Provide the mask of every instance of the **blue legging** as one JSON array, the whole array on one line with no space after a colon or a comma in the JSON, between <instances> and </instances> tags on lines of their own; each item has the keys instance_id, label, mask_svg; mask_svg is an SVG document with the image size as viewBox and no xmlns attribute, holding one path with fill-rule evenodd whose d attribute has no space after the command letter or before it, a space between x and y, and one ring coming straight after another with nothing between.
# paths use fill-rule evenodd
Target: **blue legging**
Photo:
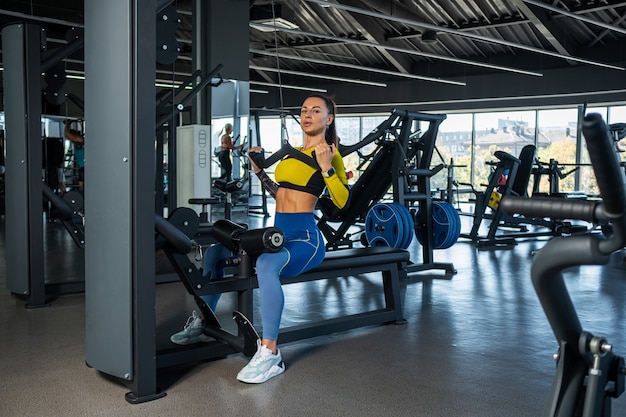
<instances>
[{"instance_id":1,"label":"blue legging","mask_svg":"<svg viewBox=\"0 0 626 417\"><path fill-rule=\"evenodd\" d=\"M275 226L281 229L285 236L285 245L279 252L261 254L256 261L256 270L259 286L261 302L261 315L263 330L263 338L277 341L284 304L284 295L281 284L280 279L296 276L309 270L320 264L324 260L325 250L323 238L316 224L315 219L312 213L275 213ZM232 255L231 251L220 244L209 247L205 253L204 262L205 275L211 272L211 280L223 276L223 268L220 261ZM221 294L201 296L209 307L214 311Z\"/></svg>"}]
</instances>

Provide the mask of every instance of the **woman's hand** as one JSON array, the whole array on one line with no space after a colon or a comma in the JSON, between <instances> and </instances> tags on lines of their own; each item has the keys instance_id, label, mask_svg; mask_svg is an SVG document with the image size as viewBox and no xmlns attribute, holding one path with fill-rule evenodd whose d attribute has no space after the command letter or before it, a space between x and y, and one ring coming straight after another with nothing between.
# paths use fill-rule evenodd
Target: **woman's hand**
<instances>
[{"instance_id":1,"label":"woman's hand","mask_svg":"<svg viewBox=\"0 0 626 417\"><path fill-rule=\"evenodd\" d=\"M336 151L336 147L334 144L330 145L326 143L322 143L315 146L315 157L321 171L324 172L328 171L332 166L332 160L334 156Z\"/></svg>"},{"instance_id":2,"label":"woman's hand","mask_svg":"<svg viewBox=\"0 0 626 417\"><path fill-rule=\"evenodd\" d=\"M263 170L257 166L254 162L250 155L253 153L260 153L262 152L262 148L258 146L247 149L249 150L248 151L248 158L255 173L255 174Z\"/></svg>"}]
</instances>

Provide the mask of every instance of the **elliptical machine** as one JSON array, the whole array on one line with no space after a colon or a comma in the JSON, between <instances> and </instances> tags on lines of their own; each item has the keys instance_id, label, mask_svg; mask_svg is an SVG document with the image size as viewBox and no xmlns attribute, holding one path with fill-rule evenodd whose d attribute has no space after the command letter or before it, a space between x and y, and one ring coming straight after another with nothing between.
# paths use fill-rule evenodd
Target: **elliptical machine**
<instances>
[{"instance_id":1,"label":"elliptical machine","mask_svg":"<svg viewBox=\"0 0 626 417\"><path fill-rule=\"evenodd\" d=\"M601 234L588 233L553 238L535 255L531 271L533 285L559 345L556 374L553 380L550 398L543 415L553 417L608 417L611 413L611 399L619 397L625 390L626 368L624 358L613 353L613 346L605 339L583 330L563 279L562 271L569 267L581 265L600 265L607 264L612 253L626 247L626 194L623 171L616 157L613 141L609 134L609 129L599 114L593 113L585 116L582 129L602 198L602 202L583 200L505 197L500 204L502 209L510 213L561 219L582 220L603 225Z\"/></svg>"}]
</instances>

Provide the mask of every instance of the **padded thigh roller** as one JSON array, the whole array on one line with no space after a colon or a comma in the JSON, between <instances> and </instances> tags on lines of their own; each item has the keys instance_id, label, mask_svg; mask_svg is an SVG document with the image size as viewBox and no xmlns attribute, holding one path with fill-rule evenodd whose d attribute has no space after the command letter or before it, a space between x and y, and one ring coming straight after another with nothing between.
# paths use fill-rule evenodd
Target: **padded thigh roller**
<instances>
[{"instance_id":1,"label":"padded thigh roller","mask_svg":"<svg viewBox=\"0 0 626 417\"><path fill-rule=\"evenodd\" d=\"M258 254L264 252L275 252L281 249L284 244L284 236L281 230L275 227L269 227L267 228L250 230L238 234L240 248L250 254Z\"/></svg>"},{"instance_id":2,"label":"padded thigh roller","mask_svg":"<svg viewBox=\"0 0 626 417\"><path fill-rule=\"evenodd\" d=\"M232 250L237 252L238 248L235 240L236 234L246 230L244 227L229 220L224 219L220 219L215 222L211 230L213 236L216 240Z\"/></svg>"},{"instance_id":3,"label":"padded thigh roller","mask_svg":"<svg viewBox=\"0 0 626 417\"><path fill-rule=\"evenodd\" d=\"M213 224L212 233L214 238L227 247L236 252L242 250L250 254L258 254L264 252L274 252L280 250L284 244L284 236L282 232L279 228L273 227L249 230L229 220L224 219L220 219Z\"/></svg>"},{"instance_id":4,"label":"padded thigh roller","mask_svg":"<svg viewBox=\"0 0 626 417\"><path fill-rule=\"evenodd\" d=\"M238 191L242 189L244 185L243 181L238 179L232 180L228 182L222 179L214 179L213 185L220 190L224 192L230 192L230 193Z\"/></svg>"}]
</instances>

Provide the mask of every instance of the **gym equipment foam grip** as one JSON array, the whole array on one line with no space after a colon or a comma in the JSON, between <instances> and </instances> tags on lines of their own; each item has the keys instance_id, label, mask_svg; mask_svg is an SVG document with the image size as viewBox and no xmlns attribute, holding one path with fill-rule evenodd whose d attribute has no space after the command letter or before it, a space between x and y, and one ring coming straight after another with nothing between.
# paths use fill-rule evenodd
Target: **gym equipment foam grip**
<instances>
[{"instance_id":1,"label":"gym equipment foam grip","mask_svg":"<svg viewBox=\"0 0 626 417\"><path fill-rule=\"evenodd\" d=\"M159 240L163 244L167 243L176 250L177 253L182 254L186 254L190 252L192 248L191 240L181 230L159 215L155 215L155 229L159 236L165 239L166 242L162 242L159 238L156 245L158 248L160 245Z\"/></svg>"},{"instance_id":2,"label":"gym equipment foam grip","mask_svg":"<svg viewBox=\"0 0 626 417\"><path fill-rule=\"evenodd\" d=\"M226 219L220 219L215 222L212 227L211 233L216 240L221 243L228 248L237 252L238 248L235 240L236 234L246 230L243 226Z\"/></svg>"},{"instance_id":3,"label":"gym equipment foam grip","mask_svg":"<svg viewBox=\"0 0 626 417\"><path fill-rule=\"evenodd\" d=\"M226 219L220 219L213 224L212 231L213 237L219 242L235 252L242 250L250 254L259 254L263 252L275 252L281 249L284 244L284 236L281 230L275 227L271 227L249 230L242 226Z\"/></svg>"},{"instance_id":4,"label":"gym equipment foam grip","mask_svg":"<svg viewBox=\"0 0 626 417\"><path fill-rule=\"evenodd\" d=\"M269 228L254 229L236 233L236 239L238 239L240 248L249 253L250 254L258 254L264 252L275 252L281 249L284 244L284 236L281 230L275 227L267 227Z\"/></svg>"},{"instance_id":5,"label":"gym equipment foam grip","mask_svg":"<svg viewBox=\"0 0 626 417\"><path fill-rule=\"evenodd\" d=\"M623 215L626 205L626 193L624 185L624 177L621 169L619 165L611 137L609 136L608 129L601 115L597 113L590 113L584 117L582 128L582 132L587 144L587 147L594 170L596 178L604 204L604 209L606 214L609 219L619 218Z\"/></svg>"},{"instance_id":6,"label":"gym equipment foam grip","mask_svg":"<svg viewBox=\"0 0 626 417\"><path fill-rule=\"evenodd\" d=\"M500 208L506 212L511 214L515 213L530 217L546 217L558 219L583 220L590 222L595 222L599 218L596 214L596 209L600 203L594 201L558 198L552 197L535 197L531 198L511 196L502 197L500 204Z\"/></svg>"}]
</instances>

